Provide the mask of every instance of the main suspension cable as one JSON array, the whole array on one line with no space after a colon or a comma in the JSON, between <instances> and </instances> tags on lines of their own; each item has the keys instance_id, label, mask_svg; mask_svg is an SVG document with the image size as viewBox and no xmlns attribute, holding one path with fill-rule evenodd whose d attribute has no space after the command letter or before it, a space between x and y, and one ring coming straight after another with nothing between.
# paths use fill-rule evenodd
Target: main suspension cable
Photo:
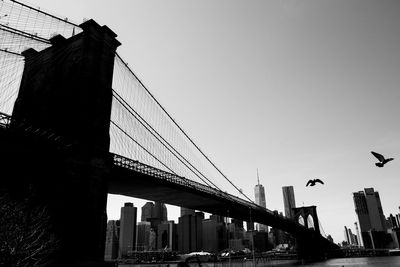
<instances>
[{"instance_id":1,"label":"main suspension cable","mask_svg":"<svg viewBox=\"0 0 400 267\"><path fill-rule=\"evenodd\" d=\"M120 57L118 53L116 53L116 56L124 63L126 67L130 72L137 80L150 96L164 112L168 117L182 133L190 142L213 167L233 186L236 190L251 202L254 203L249 197L245 194L221 171L205 154L194 142L186 133L176 122L172 117L150 92L147 88L141 81L134 73L130 68L126 62Z\"/></svg>"}]
</instances>

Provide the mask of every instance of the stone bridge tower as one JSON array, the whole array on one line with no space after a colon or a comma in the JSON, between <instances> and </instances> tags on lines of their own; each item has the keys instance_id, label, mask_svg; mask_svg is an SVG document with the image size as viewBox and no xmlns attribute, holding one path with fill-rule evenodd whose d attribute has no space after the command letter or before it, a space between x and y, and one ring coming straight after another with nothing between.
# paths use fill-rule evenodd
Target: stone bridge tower
<instances>
[{"instance_id":1,"label":"stone bridge tower","mask_svg":"<svg viewBox=\"0 0 400 267\"><path fill-rule=\"evenodd\" d=\"M303 217L304 222L304 226L307 228L313 228L316 233L320 234L319 222L316 209L316 206L305 206L307 207L302 206L304 207L292 208L294 215L294 220L299 221L300 215L302 219ZM308 221L309 216L311 217L314 225L309 225Z\"/></svg>"},{"instance_id":2,"label":"stone bridge tower","mask_svg":"<svg viewBox=\"0 0 400 267\"><path fill-rule=\"evenodd\" d=\"M57 246L52 256L55 266L98 266L103 261L106 224L107 181L112 162L109 158L109 131L112 100L112 82L115 51L120 44L116 39L116 34L107 27L98 25L95 21L89 20L80 25L82 32L68 39L58 35L51 39L51 46L39 52L32 49L24 50L25 65L19 92L14 108L10 128L16 133L9 137L8 142L2 142L2 146L7 152L2 153L1 159L8 170L4 185L5 191L14 200L30 199L30 205L45 206L50 219L52 235L57 239ZM63 144L55 145L45 138L50 132L62 138ZM28 129L37 129L27 136Z\"/></svg>"}]
</instances>

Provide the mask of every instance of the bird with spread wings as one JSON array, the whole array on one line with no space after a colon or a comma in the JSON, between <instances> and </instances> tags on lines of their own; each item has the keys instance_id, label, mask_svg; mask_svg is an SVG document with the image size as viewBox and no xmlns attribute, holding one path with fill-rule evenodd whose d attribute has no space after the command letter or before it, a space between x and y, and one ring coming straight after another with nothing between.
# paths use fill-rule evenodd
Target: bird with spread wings
<instances>
[{"instance_id":1,"label":"bird with spread wings","mask_svg":"<svg viewBox=\"0 0 400 267\"><path fill-rule=\"evenodd\" d=\"M379 160L379 162L374 164L378 167L383 167L385 164L394 159L395 158L386 158L382 155L373 151L370 152Z\"/></svg>"},{"instance_id":2,"label":"bird with spread wings","mask_svg":"<svg viewBox=\"0 0 400 267\"><path fill-rule=\"evenodd\" d=\"M318 179L311 179L307 182L306 186L315 186L317 182L318 183L324 184L324 182L322 180Z\"/></svg>"}]
</instances>

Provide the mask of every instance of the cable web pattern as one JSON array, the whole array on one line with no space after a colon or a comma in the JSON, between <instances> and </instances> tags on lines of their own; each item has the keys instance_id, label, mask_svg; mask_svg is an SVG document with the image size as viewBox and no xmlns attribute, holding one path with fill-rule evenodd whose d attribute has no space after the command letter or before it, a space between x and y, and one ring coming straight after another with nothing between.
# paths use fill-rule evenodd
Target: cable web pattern
<instances>
[{"instance_id":1,"label":"cable web pattern","mask_svg":"<svg viewBox=\"0 0 400 267\"><path fill-rule=\"evenodd\" d=\"M114 68L113 87L113 101L110 130L111 142L110 152L118 154L184 177L207 185L215 188L219 187L214 183L217 172L209 167L209 164L184 135L140 81L127 66L120 57L116 55ZM213 177L212 181L209 177Z\"/></svg>"},{"instance_id":2,"label":"cable web pattern","mask_svg":"<svg viewBox=\"0 0 400 267\"><path fill-rule=\"evenodd\" d=\"M20 55L25 49L31 48L40 51L50 46L49 39L56 34L60 34L67 38L82 31L77 25L42 11L36 8L30 7L20 2L11 0L0 0L0 96L0 111L4 113L11 114L14 103L17 96L24 65L24 58Z\"/></svg>"},{"instance_id":3,"label":"cable web pattern","mask_svg":"<svg viewBox=\"0 0 400 267\"><path fill-rule=\"evenodd\" d=\"M0 24L2 29L8 29L22 34L33 39L45 41L50 39L53 36L59 34L67 38L68 38L82 31L76 24L47 13L38 8L34 8L17 1L11 0L0 0Z\"/></svg>"}]
</instances>

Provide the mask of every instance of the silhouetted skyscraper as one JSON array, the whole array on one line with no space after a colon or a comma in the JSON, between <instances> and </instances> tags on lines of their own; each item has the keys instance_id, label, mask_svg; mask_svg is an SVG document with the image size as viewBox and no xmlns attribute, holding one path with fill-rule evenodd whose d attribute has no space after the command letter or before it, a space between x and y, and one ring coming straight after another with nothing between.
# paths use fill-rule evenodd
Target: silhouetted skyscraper
<instances>
[{"instance_id":1,"label":"silhouetted skyscraper","mask_svg":"<svg viewBox=\"0 0 400 267\"><path fill-rule=\"evenodd\" d=\"M121 208L120 227L119 250L119 258L126 257L129 251L135 250L136 246L136 230L137 212L137 208L133 206L133 203L125 203L124 207Z\"/></svg>"},{"instance_id":2,"label":"silhouetted skyscraper","mask_svg":"<svg viewBox=\"0 0 400 267\"><path fill-rule=\"evenodd\" d=\"M160 219L161 222L165 222L168 221L167 214L167 209L165 204L160 202L155 202L154 207L153 206L152 218Z\"/></svg>"},{"instance_id":3,"label":"silhouetted skyscraper","mask_svg":"<svg viewBox=\"0 0 400 267\"><path fill-rule=\"evenodd\" d=\"M154 205L154 203L152 202L146 202L141 209L142 213L141 214L141 222L145 222L149 220L148 219L152 218L153 211Z\"/></svg>"},{"instance_id":4,"label":"silhouetted skyscraper","mask_svg":"<svg viewBox=\"0 0 400 267\"><path fill-rule=\"evenodd\" d=\"M396 214L396 222L399 228L400 228L400 214Z\"/></svg>"},{"instance_id":5,"label":"silhouetted skyscraper","mask_svg":"<svg viewBox=\"0 0 400 267\"><path fill-rule=\"evenodd\" d=\"M154 204L151 202L147 202L142 208L142 221L145 221L150 222L151 226L150 227L153 231L154 232L150 232L150 238L151 240L148 249L156 249L158 245L157 246L158 236L158 227L161 223L166 222L167 222L167 209L165 204L160 202L155 202ZM156 236L153 238L152 234Z\"/></svg>"},{"instance_id":6,"label":"silhouetted skyscraper","mask_svg":"<svg viewBox=\"0 0 400 267\"><path fill-rule=\"evenodd\" d=\"M150 239L151 223L147 221L143 222L142 220L142 222L138 222L137 227L137 233L136 238L137 236L136 243L136 250L141 251L148 251L150 246Z\"/></svg>"},{"instance_id":7,"label":"silhouetted skyscraper","mask_svg":"<svg viewBox=\"0 0 400 267\"><path fill-rule=\"evenodd\" d=\"M344 227L344 231L345 241L346 241L349 246L351 242L350 239L348 229L345 225Z\"/></svg>"},{"instance_id":8,"label":"silhouetted skyscraper","mask_svg":"<svg viewBox=\"0 0 400 267\"><path fill-rule=\"evenodd\" d=\"M254 231L254 222L246 222L246 227L247 231Z\"/></svg>"},{"instance_id":9,"label":"silhouetted skyscraper","mask_svg":"<svg viewBox=\"0 0 400 267\"><path fill-rule=\"evenodd\" d=\"M223 216L219 215L212 214L211 216L210 214L210 220L211 220L215 221L219 223L223 223L225 222L225 218Z\"/></svg>"},{"instance_id":10,"label":"silhouetted skyscraper","mask_svg":"<svg viewBox=\"0 0 400 267\"><path fill-rule=\"evenodd\" d=\"M180 216L189 215L195 215L195 210L187 208L181 207L180 210Z\"/></svg>"},{"instance_id":11,"label":"silhouetted skyscraper","mask_svg":"<svg viewBox=\"0 0 400 267\"><path fill-rule=\"evenodd\" d=\"M255 200L256 204L265 208L266 208L266 204L265 191L263 185L261 185L259 180L258 169L257 171L257 175L258 183L255 187Z\"/></svg>"},{"instance_id":12,"label":"silhouetted skyscraper","mask_svg":"<svg viewBox=\"0 0 400 267\"><path fill-rule=\"evenodd\" d=\"M142 208L141 222L148 221L152 221L150 220L163 222L168 220L167 215L167 209L165 204L160 202L154 202L156 203L150 202L146 202L146 203Z\"/></svg>"},{"instance_id":13,"label":"silhouetted skyscraper","mask_svg":"<svg viewBox=\"0 0 400 267\"><path fill-rule=\"evenodd\" d=\"M255 200L256 204L262 207L266 208L266 204L265 191L263 185L260 184L259 179L258 168L257 170L257 175L258 183L255 187ZM268 227L265 225L260 224L256 224L256 226L257 230L262 231L268 231Z\"/></svg>"},{"instance_id":14,"label":"silhouetted skyscraper","mask_svg":"<svg viewBox=\"0 0 400 267\"><path fill-rule=\"evenodd\" d=\"M354 192L353 197L355 208L359 221L359 225L361 229L361 234L364 246L367 248L376 248L384 246L382 243L385 238L386 224L380 199L379 193L375 192L373 188L365 188L364 191Z\"/></svg>"},{"instance_id":15,"label":"silhouetted skyscraper","mask_svg":"<svg viewBox=\"0 0 400 267\"><path fill-rule=\"evenodd\" d=\"M354 222L356 233L357 238L357 242L358 246L363 246L362 241L361 235L359 230L358 223L356 222Z\"/></svg>"},{"instance_id":16,"label":"silhouetted skyscraper","mask_svg":"<svg viewBox=\"0 0 400 267\"><path fill-rule=\"evenodd\" d=\"M203 239L202 249L209 252L214 252L216 253L227 247L227 233L225 225L223 220L218 216L214 215L214 217L210 215L210 219L202 221L202 241Z\"/></svg>"},{"instance_id":17,"label":"silhouetted skyscraper","mask_svg":"<svg viewBox=\"0 0 400 267\"><path fill-rule=\"evenodd\" d=\"M178 229L178 250L184 253L190 253L188 252L198 251L202 250L202 221L204 218L204 213L200 212L196 212L195 215L186 215L179 217L179 221L177 231Z\"/></svg>"},{"instance_id":18,"label":"silhouetted skyscraper","mask_svg":"<svg viewBox=\"0 0 400 267\"><path fill-rule=\"evenodd\" d=\"M349 227L348 231L348 235L350 240L348 241L350 241L350 245L358 245L357 241L357 237L356 235L352 233L351 229Z\"/></svg>"},{"instance_id":19,"label":"silhouetted skyscraper","mask_svg":"<svg viewBox=\"0 0 400 267\"><path fill-rule=\"evenodd\" d=\"M175 221L166 221L158 225L157 242L157 247L158 249L177 250L177 225L173 222Z\"/></svg>"},{"instance_id":20,"label":"silhouetted skyscraper","mask_svg":"<svg viewBox=\"0 0 400 267\"><path fill-rule=\"evenodd\" d=\"M105 254L104 259L107 260L112 260L117 258L118 256L119 231L120 223L121 222L114 220L110 220L107 224L106 237L105 250Z\"/></svg>"},{"instance_id":21,"label":"silhouetted skyscraper","mask_svg":"<svg viewBox=\"0 0 400 267\"><path fill-rule=\"evenodd\" d=\"M156 250L156 248L157 236L155 231L152 227L150 230L149 241L149 250Z\"/></svg>"},{"instance_id":22,"label":"silhouetted skyscraper","mask_svg":"<svg viewBox=\"0 0 400 267\"><path fill-rule=\"evenodd\" d=\"M294 216L292 208L295 208L296 206L295 201L294 190L293 186L284 186L283 188L282 186L283 196L284 202L285 216L289 218L294 218Z\"/></svg>"}]
</instances>

